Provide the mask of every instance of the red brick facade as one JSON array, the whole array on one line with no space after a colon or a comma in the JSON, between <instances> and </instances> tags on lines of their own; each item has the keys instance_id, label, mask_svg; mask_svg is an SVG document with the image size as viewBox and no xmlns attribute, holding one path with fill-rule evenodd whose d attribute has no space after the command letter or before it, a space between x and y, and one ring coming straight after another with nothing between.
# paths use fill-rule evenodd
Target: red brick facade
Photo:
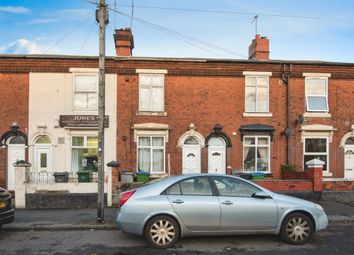
<instances>
[{"instance_id":1,"label":"red brick facade","mask_svg":"<svg viewBox=\"0 0 354 255\"><path fill-rule=\"evenodd\" d=\"M329 145L329 168L333 178L344 178L344 153L340 143L342 138L352 130L354 123L354 64L343 64L316 62L237 60L185 59L168 59L129 57L107 58L106 65L106 73L117 73L117 160L120 164L119 170L137 171L137 144L134 138L133 125L145 123L168 124L168 141L165 147L165 173L168 171L168 155L170 155L170 168L173 175L182 173L182 150L178 145L179 138L187 131L192 122L195 126L197 131L205 138L212 132L215 125L220 124L224 133L229 137L232 146L226 148L226 172L230 174L233 169L243 169L243 142L240 130L241 125L254 124L270 125L275 129L274 136L270 144L270 169L274 179L281 179L280 167L287 161L287 138L283 133L287 126L288 117L292 133L289 140L290 155L289 162L303 167L303 152L302 129L304 125L321 125L332 126L334 130ZM29 72L68 72L71 67L98 67L97 58L85 57L15 56L11 57L3 56L0 60L0 93L2 97L0 113L1 118L0 127L1 134L7 131L10 124L15 120L25 133L28 125ZM153 115L139 113L139 76L136 69L151 70L165 70L164 81L164 113ZM296 124L296 120L305 113L305 80L304 73L321 73L330 74L328 81L328 97L330 117L305 117L302 123ZM269 115L261 117L245 116L245 72L271 72L269 79ZM0 185L6 185L6 149L0 149ZM208 147L201 148L201 172L208 172ZM324 183L325 189L331 185ZM289 102L289 113L286 111ZM285 186L291 189L290 183Z\"/></svg>"},{"instance_id":2,"label":"red brick facade","mask_svg":"<svg viewBox=\"0 0 354 255\"><path fill-rule=\"evenodd\" d=\"M120 169L136 171L136 141L134 143L132 125L139 123L163 123L169 125L169 141L166 145L166 153L171 155L171 165L172 173L181 174L182 152L181 148L177 148L177 141L182 134L187 131L190 123L194 123L198 132L205 137L211 132L214 125L220 123L223 127L223 131L228 134L232 142L232 147L227 148L227 165L234 169L241 169L243 162L243 144L241 140L239 128L245 124L264 124L271 125L276 129L271 146L271 170L274 178L280 178L280 166L286 162L286 138L282 133L287 126L286 97L286 90L287 86L282 79L283 68L280 63L268 62L226 62L221 61L193 62L165 60L157 60L121 59L120 65L138 68L153 69L165 69L169 71L165 76L165 110L168 116L142 116L137 114L139 101L139 79L137 74L132 73L118 76L118 128L117 132L118 146L118 159L121 163ZM327 63L306 65L294 62L287 65L292 71L289 81L290 105L290 127L293 131L290 140L290 162L303 167L303 143L301 139L301 131L302 125L313 125L319 124L332 126L336 129L333 133L333 138L329 145L329 168L333 177L344 177L344 159L343 148L340 148L340 142L343 136L351 131L351 126L354 122L354 82L352 73L354 69L354 65L334 65ZM273 72L270 78L269 107L273 117L244 117L245 105L245 79L242 71ZM302 73L330 73L328 80L328 96L330 117L304 117L304 124L295 124L297 117L305 113L305 78ZM207 148L202 148L202 171L207 171L208 161ZM129 138L123 142L122 136Z\"/></svg>"},{"instance_id":3,"label":"red brick facade","mask_svg":"<svg viewBox=\"0 0 354 255\"><path fill-rule=\"evenodd\" d=\"M22 131L26 133L28 125L28 110L29 88L29 77L28 73L12 73L0 72L0 93L1 97L0 112L0 136L10 129L10 127L13 122L17 122L20 127ZM6 148L0 148L0 186L4 187L6 186L7 164L7 152Z\"/></svg>"}]
</instances>

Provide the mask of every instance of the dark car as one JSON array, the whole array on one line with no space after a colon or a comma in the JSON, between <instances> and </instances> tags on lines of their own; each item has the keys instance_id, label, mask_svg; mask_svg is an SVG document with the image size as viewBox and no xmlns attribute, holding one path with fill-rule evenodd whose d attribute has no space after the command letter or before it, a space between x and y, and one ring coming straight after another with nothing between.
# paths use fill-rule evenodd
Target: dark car
<instances>
[{"instance_id":1,"label":"dark car","mask_svg":"<svg viewBox=\"0 0 354 255\"><path fill-rule=\"evenodd\" d=\"M15 213L14 210L12 206L11 195L6 189L0 187L0 229L3 224L7 224L13 222Z\"/></svg>"}]
</instances>

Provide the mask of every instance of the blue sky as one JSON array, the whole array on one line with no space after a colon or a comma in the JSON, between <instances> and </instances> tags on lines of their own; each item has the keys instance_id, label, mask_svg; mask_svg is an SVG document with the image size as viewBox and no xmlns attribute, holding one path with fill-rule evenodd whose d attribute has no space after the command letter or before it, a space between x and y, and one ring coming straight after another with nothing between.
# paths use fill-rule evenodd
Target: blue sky
<instances>
[{"instance_id":1,"label":"blue sky","mask_svg":"<svg viewBox=\"0 0 354 255\"><path fill-rule=\"evenodd\" d=\"M271 59L312 60L318 60L344 62L354 62L354 1L350 0L335 1L331 0L266 0L135 0L134 16L144 22L133 20L133 30L135 45L133 55L138 56L228 58L242 59L248 56L248 47L255 34L255 26L251 22L254 15L259 13L258 26L258 32L263 36L267 36L270 40ZM58 54L81 55L98 55L98 29L94 15L95 6L87 1L83 0L0 0L0 54L10 53ZM130 19L126 17L111 11L106 40L107 55L114 55L113 28L130 27ZM201 40L202 45L194 41L186 43L186 36L181 40L153 28L145 22L161 26L173 33L177 32ZM132 9L124 5L131 5L131 0L105 0L113 10L116 1L118 11L130 15ZM153 6L184 9L198 9L244 13L239 15L228 13L200 12L140 8L144 6ZM286 17L280 17L275 15L292 16L302 16L302 18ZM204 42L214 44L208 48ZM221 50L217 46L226 50Z\"/></svg>"}]
</instances>

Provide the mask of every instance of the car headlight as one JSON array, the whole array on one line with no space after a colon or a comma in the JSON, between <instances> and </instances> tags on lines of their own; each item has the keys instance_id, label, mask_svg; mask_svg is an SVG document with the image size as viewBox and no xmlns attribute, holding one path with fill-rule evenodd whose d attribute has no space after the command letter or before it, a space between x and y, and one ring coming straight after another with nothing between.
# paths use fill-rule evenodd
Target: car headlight
<instances>
[{"instance_id":1,"label":"car headlight","mask_svg":"<svg viewBox=\"0 0 354 255\"><path fill-rule=\"evenodd\" d=\"M315 208L319 210L324 211L323 207L321 205L317 204L315 204Z\"/></svg>"},{"instance_id":2,"label":"car headlight","mask_svg":"<svg viewBox=\"0 0 354 255\"><path fill-rule=\"evenodd\" d=\"M0 209L2 209L6 207L6 202L2 201L0 201Z\"/></svg>"}]
</instances>

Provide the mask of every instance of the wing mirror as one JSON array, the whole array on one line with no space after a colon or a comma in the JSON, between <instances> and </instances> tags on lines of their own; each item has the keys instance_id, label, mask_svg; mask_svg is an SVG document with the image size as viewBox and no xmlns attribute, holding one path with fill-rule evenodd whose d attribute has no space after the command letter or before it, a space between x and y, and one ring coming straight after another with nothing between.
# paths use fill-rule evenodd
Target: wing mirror
<instances>
[{"instance_id":1,"label":"wing mirror","mask_svg":"<svg viewBox=\"0 0 354 255\"><path fill-rule=\"evenodd\" d=\"M263 191L261 191L254 193L252 196L252 197L257 198L265 199L268 198L272 198L269 194Z\"/></svg>"}]
</instances>

